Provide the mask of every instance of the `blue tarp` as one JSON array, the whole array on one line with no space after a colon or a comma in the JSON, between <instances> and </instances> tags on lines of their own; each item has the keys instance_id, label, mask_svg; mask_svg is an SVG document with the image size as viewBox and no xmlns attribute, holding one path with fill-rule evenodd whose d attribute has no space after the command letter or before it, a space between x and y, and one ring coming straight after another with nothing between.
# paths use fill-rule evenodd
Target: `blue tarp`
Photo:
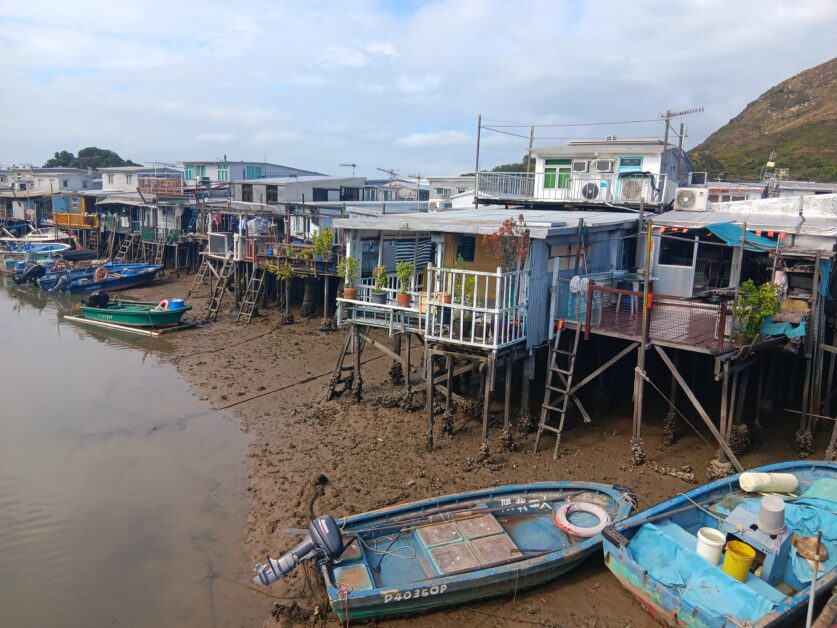
<instances>
[{"instance_id":1,"label":"blue tarp","mask_svg":"<svg viewBox=\"0 0 837 628\"><path fill-rule=\"evenodd\" d=\"M791 338L804 337L806 333L807 325L805 320L800 321L800 323L796 324L785 322L774 322L773 316L769 316L763 321L760 332L762 336L784 336Z\"/></svg>"},{"instance_id":2,"label":"blue tarp","mask_svg":"<svg viewBox=\"0 0 837 628\"><path fill-rule=\"evenodd\" d=\"M830 298L829 292L831 276L832 264L832 260L820 260L821 277L819 287L819 294L826 298Z\"/></svg>"},{"instance_id":3,"label":"blue tarp","mask_svg":"<svg viewBox=\"0 0 837 628\"><path fill-rule=\"evenodd\" d=\"M717 223L706 225L706 228L715 235L731 246L739 246L741 239L743 229L732 223ZM758 252L772 251L776 249L776 241L767 238L748 231L745 236L744 249L749 251Z\"/></svg>"}]
</instances>

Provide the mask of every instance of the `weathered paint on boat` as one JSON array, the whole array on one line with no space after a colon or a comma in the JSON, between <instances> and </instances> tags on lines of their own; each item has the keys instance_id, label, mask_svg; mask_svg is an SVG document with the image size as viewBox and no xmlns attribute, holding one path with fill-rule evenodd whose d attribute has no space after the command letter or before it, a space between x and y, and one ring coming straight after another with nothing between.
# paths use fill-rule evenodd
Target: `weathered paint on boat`
<instances>
[{"instance_id":1,"label":"weathered paint on boat","mask_svg":"<svg viewBox=\"0 0 837 628\"><path fill-rule=\"evenodd\" d=\"M81 309L85 319L103 321L129 326L140 327L165 327L177 325L181 320L184 314L192 309L191 304L177 309L156 310L158 303L122 301L117 300L111 302L105 307L94 307L82 304Z\"/></svg>"},{"instance_id":2,"label":"weathered paint on boat","mask_svg":"<svg viewBox=\"0 0 837 628\"><path fill-rule=\"evenodd\" d=\"M116 271L102 281L97 280L93 277L87 276L72 279L69 285L64 289L70 293L86 294L98 291L117 291L144 285L154 280L159 272L163 269L163 265L149 265L145 268L125 271Z\"/></svg>"},{"instance_id":3,"label":"weathered paint on boat","mask_svg":"<svg viewBox=\"0 0 837 628\"><path fill-rule=\"evenodd\" d=\"M332 608L341 620L367 620L429 611L492 597L509 594L553 580L576 566L585 558L600 548L601 536L584 539L574 537L560 546L549 547L545 552L518 560L487 564L466 572L443 575L432 573L427 578L389 585L385 582L363 591L347 582L338 582L335 577L336 565L323 561L320 566ZM479 504L502 504L508 499L512 504L499 510L493 507L484 512L496 514L498 520L521 518L501 527L521 549L541 549L536 545L530 548L519 545L518 539L529 539L532 544L545 541L526 531L527 521L534 528L533 521L535 517L547 518L552 526L552 504L567 501L569 496L596 498L606 504L611 504L612 520L621 520L630 513L633 497L628 489L618 489L608 485L578 482L548 482L509 486L448 496L401 505L348 518L341 522L346 537L354 531L374 526L398 527L398 521L410 521L410 517L429 516L435 511L460 504L469 509ZM361 549L356 559L341 559L340 565L354 566L361 564L374 571L370 556L378 560L376 579L384 579L384 560L397 561L387 555ZM436 561L426 556L417 556L417 563L427 575L426 563ZM390 575L398 568L390 565L386 569ZM402 547L407 547L410 542L406 538ZM412 546L421 547L420 543L412 542ZM439 521L455 521L451 518Z\"/></svg>"},{"instance_id":4,"label":"weathered paint on boat","mask_svg":"<svg viewBox=\"0 0 837 628\"><path fill-rule=\"evenodd\" d=\"M665 501L645 511L638 513L603 531L603 547L605 564L620 582L649 614L658 621L670 626L697 628L717 628L738 626L771 627L788 625L803 616L807 608L810 588L804 589L777 605L775 609L755 623L742 621L732 617L714 614L703 607L689 605L683 601L676 591L651 577L633 558L622 534L626 530L638 527L638 522L660 515L687 504L687 498L693 502L704 503L715 495L722 496L733 486L737 487L740 473L699 487L682 495ZM821 461L792 461L765 466L751 471L793 473L797 475L820 475L824 477L837 477L837 463ZM819 576L815 594L817 598L828 594L837 581L837 567Z\"/></svg>"}]
</instances>

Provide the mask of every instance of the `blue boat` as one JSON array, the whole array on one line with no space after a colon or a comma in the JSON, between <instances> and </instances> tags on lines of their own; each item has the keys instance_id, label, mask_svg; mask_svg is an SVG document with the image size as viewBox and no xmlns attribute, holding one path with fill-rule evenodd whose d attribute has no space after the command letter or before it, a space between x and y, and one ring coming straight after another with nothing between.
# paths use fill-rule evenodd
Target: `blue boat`
<instances>
[{"instance_id":1,"label":"blue boat","mask_svg":"<svg viewBox=\"0 0 837 628\"><path fill-rule=\"evenodd\" d=\"M138 264L128 268L115 267L112 270L106 266L97 267L93 273L85 273L80 276L66 276L59 278L55 285L47 291L51 292L63 291L80 294L86 294L98 291L115 291L142 286L152 282L163 268L163 265L145 264Z\"/></svg>"},{"instance_id":2,"label":"blue boat","mask_svg":"<svg viewBox=\"0 0 837 628\"><path fill-rule=\"evenodd\" d=\"M756 473L793 474L799 485L792 493L769 497L772 509L762 514L762 494L743 491L739 485L740 474L708 484L671 499L605 529L603 533L603 546L606 565L647 611L660 622L673 626L706 627L737 626L774 626L787 625L804 617L809 602L813 566L797 552L797 545L808 543L822 531L822 543L829 555L820 566L816 583L816 597L829 595L837 577L837 464L830 462L793 461L754 469ZM699 532L703 539L717 539L716 552L727 549L723 557L705 558L696 551ZM768 514L784 508L784 521L772 527L764 524ZM748 558L754 557L751 565L736 563L735 558L743 543L750 547L743 554Z\"/></svg>"},{"instance_id":3,"label":"blue boat","mask_svg":"<svg viewBox=\"0 0 837 628\"><path fill-rule=\"evenodd\" d=\"M290 572L302 560L317 558L331 606L341 621L366 620L423 612L512 593L547 582L574 568L581 560L600 549L602 528L629 515L636 497L625 487L579 482L542 482L458 494L396 506L336 521L327 516L315 519L301 543L283 557L258 566L255 583L270 584Z\"/></svg>"},{"instance_id":4,"label":"blue boat","mask_svg":"<svg viewBox=\"0 0 837 628\"><path fill-rule=\"evenodd\" d=\"M46 291L52 291L62 278L66 278L62 283L72 280L94 276L98 268L103 267L107 270L109 274L131 270L140 270L148 267L149 265L145 263L122 263L106 262L106 263L87 267L82 269L67 269L46 271L42 276L36 278L32 282L37 284L40 288Z\"/></svg>"}]
</instances>

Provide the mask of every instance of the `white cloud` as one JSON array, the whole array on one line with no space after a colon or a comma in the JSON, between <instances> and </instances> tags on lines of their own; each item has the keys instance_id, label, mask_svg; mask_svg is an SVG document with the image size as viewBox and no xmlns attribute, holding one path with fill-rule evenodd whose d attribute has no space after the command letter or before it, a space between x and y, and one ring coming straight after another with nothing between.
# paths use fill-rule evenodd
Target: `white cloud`
<instances>
[{"instance_id":1,"label":"white cloud","mask_svg":"<svg viewBox=\"0 0 837 628\"><path fill-rule=\"evenodd\" d=\"M453 146L466 145L472 143L473 139L461 132L452 130L443 130L443 131L424 133L415 133L396 139L395 143L400 146L415 148L449 147Z\"/></svg>"},{"instance_id":2,"label":"white cloud","mask_svg":"<svg viewBox=\"0 0 837 628\"><path fill-rule=\"evenodd\" d=\"M195 141L205 143L224 144L228 144L232 142L236 139L236 135L234 133L224 132L204 132L206 133L201 133L195 136Z\"/></svg>"}]
</instances>

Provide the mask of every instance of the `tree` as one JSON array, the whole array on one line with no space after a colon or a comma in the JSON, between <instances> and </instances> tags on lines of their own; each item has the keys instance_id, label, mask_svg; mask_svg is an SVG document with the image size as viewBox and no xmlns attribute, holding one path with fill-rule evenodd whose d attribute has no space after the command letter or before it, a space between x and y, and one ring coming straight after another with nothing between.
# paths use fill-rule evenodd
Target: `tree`
<instances>
[{"instance_id":1,"label":"tree","mask_svg":"<svg viewBox=\"0 0 837 628\"><path fill-rule=\"evenodd\" d=\"M520 162L503 164L497 166L492 169L492 172L521 172L534 171L535 159L528 156L526 153L522 158Z\"/></svg>"},{"instance_id":2,"label":"tree","mask_svg":"<svg viewBox=\"0 0 837 628\"><path fill-rule=\"evenodd\" d=\"M72 152L64 151L56 152L53 158L49 159L44 165L44 167L72 167L84 169L98 169L104 167L137 166L141 165L129 160L122 159L116 152L106 149L102 149L95 147L87 147L79 150L77 158Z\"/></svg>"}]
</instances>

